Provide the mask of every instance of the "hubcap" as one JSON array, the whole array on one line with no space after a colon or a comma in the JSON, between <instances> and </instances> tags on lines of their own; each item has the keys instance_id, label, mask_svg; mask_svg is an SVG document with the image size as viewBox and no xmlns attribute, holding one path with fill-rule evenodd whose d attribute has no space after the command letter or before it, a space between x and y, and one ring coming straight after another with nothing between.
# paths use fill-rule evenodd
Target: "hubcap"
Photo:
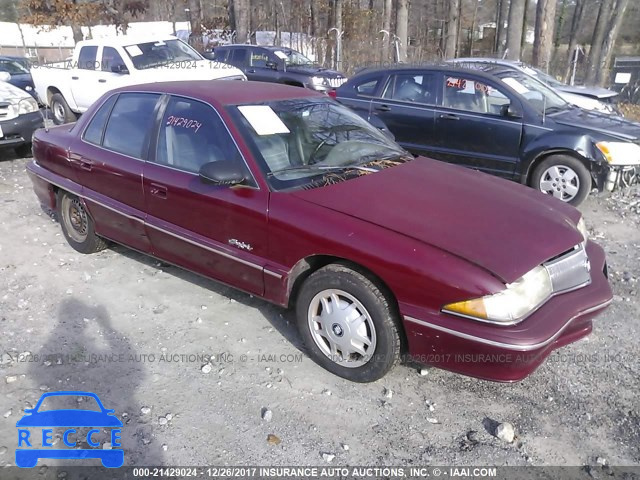
<instances>
[{"instance_id":1,"label":"hubcap","mask_svg":"<svg viewBox=\"0 0 640 480\"><path fill-rule=\"evenodd\" d=\"M63 200L61 211L68 235L76 242L81 243L85 241L88 235L88 217L86 211L80 201L76 198L70 198L65 196Z\"/></svg>"},{"instance_id":2,"label":"hubcap","mask_svg":"<svg viewBox=\"0 0 640 480\"><path fill-rule=\"evenodd\" d=\"M367 310L355 297L344 291L337 289L328 289L320 292L312 299L308 311L308 325L314 341L323 353L334 362L344 367L353 368L359 367L367 363L375 351L376 345L376 334L375 327Z\"/></svg>"},{"instance_id":3,"label":"hubcap","mask_svg":"<svg viewBox=\"0 0 640 480\"><path fill-rule=\"evenodd\" d=\"M567 202L572 200L578 194L580 187L580 179L576 172L570 167L563 165L555 165L545 170L541 178L539 188L541 192L552 195L561 200Z\"/></svg>"},{"instance_id":4,"label":"hubcap","mask_svg":"<svg viewBox=\"0 0 640 480\"><path fill-rule=\"evenodd\" d=\"M65 110L63 106L63 105L58 102L55 102L52 107L53 114L55 119L60 123L64 123L65 117Z\"/></svg>"}]
</instances>

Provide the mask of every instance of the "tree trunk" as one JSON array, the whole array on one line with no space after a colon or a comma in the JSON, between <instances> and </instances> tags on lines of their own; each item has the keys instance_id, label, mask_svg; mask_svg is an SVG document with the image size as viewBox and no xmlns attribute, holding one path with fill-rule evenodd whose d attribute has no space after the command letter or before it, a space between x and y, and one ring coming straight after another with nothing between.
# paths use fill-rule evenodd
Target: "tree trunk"
<instances>
[{"instance_id":1,"label":"tree trunk","mask_svg":"<svg viewBox=\"0 0 640 480\"><path fill-rule=\"evenodd\" d=\"M587 0L576 0L576 4L573 15L569 37L568 46L568 50L566 62L566 67L563 78L564 82L567 83L571 76L573 70L574 52L578 43L578 37L582 24L584 13L584 7Z\"/></svg>"},{"instance_id":2,"label":"tree trunk","mask_svg":"<svg viewBox=\"0 0 640 480\"><path fill-rule=\"evenodd\" d=\"M383 19L383 25L382 29L387 32L383 37L382 59L383 63L389 61L390 55L391 29L391 20L392 4L392 0L385 0L384 4Z\"/></svg>"},{"instance_id":3,"label":"tree trunk","mask_svg":"<svg viewBox=\"0 0 640 480\"><path fill-rule=\"evenodd\" d=\"M602 0L600 5L589 52L587 63L587 71L585 79L585 83L593 83L595 80L597 75L596 70L598 66L606 31L610 24L611 15L611 11L613 0Z\"/></svg>"},{"instance_id":4,"label":"tree trunk","mask_svg":"<svg viewBox=\"0 0 640 480\"><path fill-rule=\"evenodd\" d=\"M511 0L509 11L508 22L506 45L506 57L511 60L520 60L521 50L521 42L523 26L522 20L525 14L526 0ZM544 0L538 0L539 2Z\"/></svg>"},{"instance_id":5,"label":"tree trunk","mask_svg":"<svg viewBox=\"0 0 640 480\"><path fill-rule=\"evenodd\" d=\"M521 49L521 55L525 48L527 38L528 28L529 14L528 16L529 10L529 6L530 0L524 0L524 11L522 25L523 23L522 30L521 41L520 45Z\"/></svg>"},{"instance_id":6,"label":"tree trunk","mask_svg":"<svg viewBox=\"0 0 640 480\"><path fill-rule=\"evenodd\" d=\"M550 61L555 23L556 0L538 0L536 8L535 36L534 40L532 61L533 65L547 70Z\"/></svg>"},{"instance_id":7,"label":"tree trunk","mask_svg":"<svg viewBox=\"0 0 640 480\"><path fill-rule=\"evenodd\" d=\"M459 20L460 0L448 0L447 19L445 27L446 32L444 54L445 58L456 58L456 49L458 42Z\"/></svg>"},{"instance_id":8,"label":"tree trunk","mask_svg":"<svg viewBox=\"0 0 640 480\"><path fill-rule=\"evenodd\" d=\"M596 75L595 80L597 84L602 86L607 77L610 61L618 34L623 21L625 12L629 3L629 0L617 0L613 9L613 14L605 37L596 71Z\"/></svg>"},{"instance_id":9,"label":"tree trunk","mask_svg":"<svg viewBox=\"0 0 640 480\"><path fill-rule=\"evenodd\" d=\"M509 0L497 0L496 7L496 30L494 42L494 52L499 53L503 52L505 46L507 30L504 26L505 20L507 22L510 2Z\"/></svg>"},{"instance_id":10,"label":"tree trunk","mask_svg":"<svg viewBox=\"0 0 640 480\"><path fill-rule=\"evenodd\" d=\"M248 0L233 0L236 28L236 43L246 43L248 38L249 30L249 18L250 14L249 9Z\"/></svg>"},{"instance_id":11,"label":"tree trunk","mask_svg":"<svg viewBox=\"0 0 640 480\"><path fill-rule=\"evenodd\" d=\"M229 23L229 28L231 32L237 31L235 8L234 0L228 0L228 6L227 4ZM276 25L277 23L277 10L276 12ZM234 42L235 44L235 40L233 40Z\"/></svg>"},{"instance_id":12,"label":"tree trunk","mask_svg":"<svg viewBox=\"0 0 640 480\"><path fill-rule=\"evenodd\" d=\"M398 47L399 53L397 61L404 62L407 60L408 40L409 5L409 0L398 0L397 4L396 21L396 35L398 38L399 43Z\"/></svg>"},{"instance_id":13,"label":"tree trunk","mask_svg":"<svg viewBox=\"0 0 640 480\"><path fill-rule=\"evenodd\" d=\"M78 42L83 40L84 38L81 27L80 25L73 24L71 25L73 37L75 43L79 43Z\"/></svg>"}]
</instances>

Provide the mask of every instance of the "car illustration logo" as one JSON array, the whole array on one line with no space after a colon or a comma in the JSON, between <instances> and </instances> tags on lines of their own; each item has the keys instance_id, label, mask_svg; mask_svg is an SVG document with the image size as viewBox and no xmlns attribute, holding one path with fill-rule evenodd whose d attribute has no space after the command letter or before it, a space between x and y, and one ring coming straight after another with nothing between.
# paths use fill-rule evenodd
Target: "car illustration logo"
<instances>
[{"instance_id":1,"label":"car illustration logo","mask_svg":"<svg viewBox=\"0 0 640 480\"><path fill-rule=\"evenodd\" d=\"M114 414L114 410L106 409L95 393L76 391L61 391L43 394L33 409L25 409L25 415L15 424L18 429L18 447L15 454L15 462L18 467L27 468L35 467L39 459L100 459L105 468L120 468L124 462L124 452L121 448L120 439L122 423ZM77 397L93 398L100 410L72 409L42 409L44 403L49 397ZM102 448L96 438L103 428L110 429L110 439L111 449ZM65 430L59 437L67 448L54 449L53 428ZM76 448L77 443L85 442L90 448ZM85 435L79 429L88 429Z\"/></svg>"}]
</instances>

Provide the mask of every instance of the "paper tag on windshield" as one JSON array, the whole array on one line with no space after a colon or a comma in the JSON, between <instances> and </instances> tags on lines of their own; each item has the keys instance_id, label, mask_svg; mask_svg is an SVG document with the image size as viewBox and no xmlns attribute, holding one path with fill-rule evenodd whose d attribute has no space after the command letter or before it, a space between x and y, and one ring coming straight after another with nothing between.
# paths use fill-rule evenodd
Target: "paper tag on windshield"
<instances>
[{"instance_id":1,"label":"paper tag on windshield","mask_svg":"<svg viewBox=\"0 0 640 480\"><path fill-rule=\"evenodd\" d=\"M631 79L631 73L618 72L615 77L614 82L614 83L619 84L628 84Z\"/></svg>"},{"instance_id":2,"label":"paper tag on windshield","mask_svg":"<svg viewBox=\"0 0 640 480\"><path fill-rule=\"evenodd\" d=\"M280 51L275 51L274 54L281 59L286 60L288 57L284 52Z\"/></svg>"},{"instance_id":3,"label":"paper tag on windshield","mask_svg":"<svg viewBox=\"0 0 640 480\"><path fill-rule=\"evenodd\" d=\"M517 92L521 94L523 94L529 92L529 89L528 89L523 85L515 79L507 77L502 79L503 82L512 88Z\"/></svg>"},{"instance_id":4,"label":"paper tag on windshield","mask_svg":"<svg viewBox=\"0 0 640 480\"><path fill-rule=\"evenodd\" d=\"M263 105L252 105L248 106L239 106L238 109L254 129L259 136L286 133L290 133L288 128L271 108L271 107Z\"/></svg>"},{"instance_id":5,"label":"paper tag on windshield","mask_svg":"<svg viewBox=\"0 0 640 480\"><path fill-rule=\"evenodd\" d=\"M125 48L131 57L134 57L142 55L143 53L139 47L138 45L133 45L125 47Z\"/></svg>"}]
</instances>

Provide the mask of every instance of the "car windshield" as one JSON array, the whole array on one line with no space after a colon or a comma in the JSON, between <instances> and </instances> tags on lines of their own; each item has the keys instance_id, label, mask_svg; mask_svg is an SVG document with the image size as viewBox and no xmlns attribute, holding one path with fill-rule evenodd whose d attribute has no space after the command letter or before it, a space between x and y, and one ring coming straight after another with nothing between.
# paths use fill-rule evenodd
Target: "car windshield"
<instances>
[{"instance_id":1,"label":"car windshield","mask_svg":"<svg viewBox=\"0 0 640 480\"><path fill-rule=\"evenodd\" d=\"M49 411L62 410L81 410L102 411L93 397L85 396L57 395L52 396L48 396L44 398L38 409L38 413Z\"/></svg>"},{"instance_id":2,"label":"car windshield","mask_svg":"<svg viewBox=\"0 0 640 480\"><path fill-rule=\"evenodd\" d=\"M274 50L274 54L279 58L285 61L286 65L298 66L307 65L311 65L314 63L312 61L300 53L294 50L286 49Z\"/></svg>"},{"instance_id":3,"label":"car windshield","mask_svg":"<svg viewBox=\"0 0 640 480\"><path fill-rule=\"evenodd\" d=\"M327 98L315 98L291 99L257 104L229 107L240 126L244 136L248 140L271 187L275 190L319 186L344 180L353 176L373 173L414 158L379 130L348 109Z\"/></svg>"},{"instance_id":4,"label":"car windshield","mask_svg":"<svg viewBox=\"0 0 640 480\"><path fill-rule=\"evenodd\" d=\"M175 62L192 61L202 60L203 58L190 46L178 39L174 39L155 42L142 43L126 46L125 50L130 57L136 69L140 70L152 68Z\"/></svg>"},{"instance_id":5,"label":"car windshield","mask_svg":"<svg viewBox=\"0 0 640 480\"><path fill-rule=\"evenodd\" d=\"M534 77L549 86L553 88L558 88L566 86L565 84L559 81L550 75L541 70L540 69L528 66L523 66L523 70L528 74Z\"/></svg>"},{"instance_id":6,"label":"car windshield","mask_svg":"<svg viewBox=\"0 0 640 480\"><path fill-rule=\"evenodd\" d=\"M0 60L0 71L8 73L12 75L19 74L27 74L30 72L19 63L15 61L11 60Z\"/></svg>"},{"instance_id":7,"label":"car windshield","mask_svg":"<svg viewBox=\"0 0 640 480\"><path fill-rule=\"evenodd\" d=\"M571 108L571 105L561 97L553 90L537 79L524 73L513 71L509 71L499 75L502 82L515 90L535 109L540 113L548 114Z\"/></svg>"}]
</instances>

